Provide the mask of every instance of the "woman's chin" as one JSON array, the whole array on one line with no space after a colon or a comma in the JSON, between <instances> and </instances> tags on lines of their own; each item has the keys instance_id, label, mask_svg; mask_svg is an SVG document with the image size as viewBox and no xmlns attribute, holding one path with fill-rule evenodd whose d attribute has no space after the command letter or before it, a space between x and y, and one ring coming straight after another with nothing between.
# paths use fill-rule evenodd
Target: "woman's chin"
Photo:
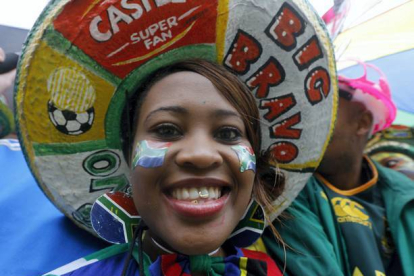
<instances>
[{"instance_id":1,"label":"woman's chin","mask_svg":"<svg viewBox=\"0 0 414 276\"><path fill-rule=\"evenodd\" d=\"M202 255L214 253L219 249L226 240L224 236L223 238L217 236L217 231L211 231L215 233L203 233L203 235L193 235L189 236L173 237L168 240L169 245L165 247L171 251L186 255Z\"/></svg>"}]
</instances>

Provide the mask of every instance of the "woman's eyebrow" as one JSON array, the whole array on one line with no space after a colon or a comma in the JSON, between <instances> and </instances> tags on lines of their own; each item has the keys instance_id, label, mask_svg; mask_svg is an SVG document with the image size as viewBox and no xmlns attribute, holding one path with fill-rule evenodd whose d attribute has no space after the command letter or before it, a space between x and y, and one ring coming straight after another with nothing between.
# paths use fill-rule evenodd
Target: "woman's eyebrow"
<instances>
[{"instance_id":1,"label":"woman's eyebrow","mask_svg":"<svg viewBox=\"0 0 414 276\"><path fill-rule=\"evenodd\" d=\"M214 111L213 114L214 117L236 117L240 119L241 119L241 116L236 112L230 110L222 109L218 109Z\"/></svg>"},{"instance_id":2,"label":"woman's eyebrow","mask_svg":"<svg viewBox=\"0 0 414 276\"><path fill-rule=\"evenodd\" d=\"M188 110L182 107L178 106L163 106L165 107L161 107L154 110L149 113L145 120L148 120L150 117L159 112L171 112L186 115L189 113Z\"/></svg>"},{"instance_id":3,"label":"woman's eyebrow","mask_svg":"<svg viewBox=\"0 0 414 276\"><path fill-rule=\"evenodd\" d=\"M186 109L180 106L165 106L156 109L150 112L146 118L145 121L147 121L150 117L159 112L168 112L177 113L183 115L188 115L189 111ZM240 115L238 113L231 110L223 109L217 109L212 112L212 117L218 118L229 117L235 117L241 120L242 120Z\"/></svg>"}]
</instances>

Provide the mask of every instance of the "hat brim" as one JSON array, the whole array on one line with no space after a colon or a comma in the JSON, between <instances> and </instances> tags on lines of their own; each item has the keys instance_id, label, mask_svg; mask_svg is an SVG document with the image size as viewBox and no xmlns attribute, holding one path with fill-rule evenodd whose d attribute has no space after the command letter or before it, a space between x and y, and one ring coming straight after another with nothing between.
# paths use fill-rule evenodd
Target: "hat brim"
<instances>
[{"instance_id":1,"label":"hat brim","mask_svg":"<svg viewBox=\"0 0 414 276\"><path fill-rule=\"evenodd\" d=\"M392 152L405 154L414 160L414 128L406 126L400 125L392 125L392 126L373 135L373 137L369 140L367 144L364 152L369 155L373 155L380 152Z\"/></svg>"}]
</instances>

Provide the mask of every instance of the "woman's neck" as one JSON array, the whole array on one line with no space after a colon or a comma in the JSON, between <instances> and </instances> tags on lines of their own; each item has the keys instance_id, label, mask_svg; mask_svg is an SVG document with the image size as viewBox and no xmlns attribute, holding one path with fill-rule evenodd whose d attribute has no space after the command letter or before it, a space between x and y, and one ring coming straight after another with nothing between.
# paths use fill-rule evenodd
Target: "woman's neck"
<instances>
[{"instance_id":1,"label":"woman's neck","mask_svg":"<svg viewBox=\"0 0 414 276\"><path fill-rule=\"evenodd\" d=\"M159 256L167 254L176 254L174 253L180 254L180 252L176 252L175 250L171 249L167 246L160 242L157 238L153 238L150 230L146 232L145 233L143 240L143 251L148 255L152 262L154 262ZM208 254L208 255L216 257L224 257L227 255L222 247L221 247L212 252Z\"/></svg>"}]
</instances>

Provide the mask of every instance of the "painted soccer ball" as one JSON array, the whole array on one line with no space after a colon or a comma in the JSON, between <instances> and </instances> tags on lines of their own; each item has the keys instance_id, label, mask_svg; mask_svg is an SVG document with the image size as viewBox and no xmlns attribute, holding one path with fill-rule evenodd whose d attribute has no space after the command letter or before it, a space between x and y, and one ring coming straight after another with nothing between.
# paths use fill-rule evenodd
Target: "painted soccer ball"
<instances>
[{"instance_id":1,"label":"painted soccer ball","mask_svg":"<svg viewBox=\"0 0 414 276\"><path fill-rule=\"evenodd\" d=\"M79 135L84 133L88 131L92 126L94 118L94 108L92 107L85 111L80 113L68 110L61 110L56 107L53 102L49 101L48 106L49 117L56 129L65 134L70 135Z\"/></svg>"}]
</instances>

